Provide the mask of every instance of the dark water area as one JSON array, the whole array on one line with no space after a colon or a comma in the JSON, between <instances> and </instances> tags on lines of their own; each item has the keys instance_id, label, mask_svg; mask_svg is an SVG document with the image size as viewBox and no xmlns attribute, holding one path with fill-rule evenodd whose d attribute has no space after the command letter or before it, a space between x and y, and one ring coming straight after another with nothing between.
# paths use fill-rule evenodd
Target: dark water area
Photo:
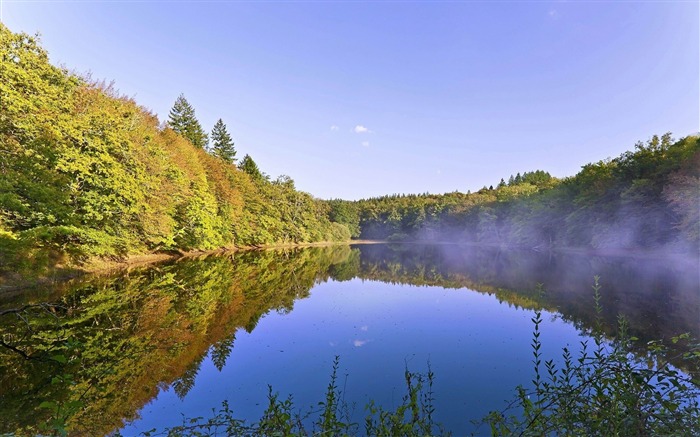
<instances>
[{"instance_id":1,"label":"dark water area","mask_svg":"<svg viewBox=\"0 0 700 437\"><path fill-rule=\"evenodd\" d=\"M69 281L52 288L0 297L0 433L37 434L54 418L65 424L70 434L103 435L119 429L124 436L181 424L182 417L206 416L226 399L238 417L254 421L264 412L268 383L285 398L290 393L299 409L314 407L322 400L334 357L340 356L340 384L355 421L363 421L365 404L371 399L389 408L396 405L403 394L403 369L424 372L429 364L435 374L436 419L457 434L489 432L469 422L506 405L518 384L528 385L532 369L530 345L534 309L544 309L543 339L545 356L556 357L564 346L575 348L595 324L592 284L599 278L604 327L613 336L618 315L625 315L632 333L643 343L688 332L700 338L700 276L697 259L600 257L442 245L384 244L246 252L189 259L137 268L119 274ZM671 352L683 352L682 341Z\"/></svg>"}]
</instances>

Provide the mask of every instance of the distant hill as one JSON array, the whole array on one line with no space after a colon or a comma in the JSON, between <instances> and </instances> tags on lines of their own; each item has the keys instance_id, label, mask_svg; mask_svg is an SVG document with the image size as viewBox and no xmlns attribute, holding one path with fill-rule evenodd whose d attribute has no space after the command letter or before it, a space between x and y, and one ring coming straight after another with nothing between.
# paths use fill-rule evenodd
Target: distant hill
<instances>
[{"instance_id":1,"label":"distant hill","mask_svg":"<svg viewBox=\"0 0 700 437\"><path fill-rule=\"evenodd\" d=\"M543 249L557 247L614 250L640 249L698 253L700 241L700 136L688 136L675 142L668 133L636 144L634 151L625 152L619 157L585 165L577 175L559 180L540 170L511 176L507 183L503 178L497 186L485 187L475 193L449 193L441 195L395 195L352 202L340 200L330 200L331 218L347 225L355 237L371 239L441 241L516 246Z\"/></svg>"}]
</instances>

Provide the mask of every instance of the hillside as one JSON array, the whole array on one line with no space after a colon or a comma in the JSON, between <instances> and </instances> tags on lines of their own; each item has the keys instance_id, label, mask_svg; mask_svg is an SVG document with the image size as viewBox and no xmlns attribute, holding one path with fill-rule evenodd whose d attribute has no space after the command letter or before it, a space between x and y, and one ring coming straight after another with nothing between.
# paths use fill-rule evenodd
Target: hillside
<instances>
[{"instance_id":1,"label":"hillside","mask_svg":"<svg viewBox=\"0 0 700 437\"><path fill-rule=\"evenodd\" d=\"M346 227L329 221L325 204L295 189L293 181L286 176L272 181L262 173L233 165L193 145L131 99L118 95L111 86L77 76L50 64L46 53L35 38L22 34L14 34L0 24L0 250L0 270L18 270L20 262L34 267L62 262L76 263L95 257L120 257L130 254L180 250L206 250L224 247L349 239Z\"/></svg>"},{"instance_id":2,"label":"hillside","mask_svg":"<svg viewBox=\"0 0 700 437\"><path fill-rule=\"evenodd\" d=\"M28 271L59 264L78 264L98 258L120 259L128 255L319 241L341 241L355 238L401 240L443 241L536 248L636 249L698 252L700 237L700 137L690 136L674 141L669 134L655 137L616 158L585 165L577 175L560 180L541 170L519 174L473 193L454 192L441 195L396 195L357 201L319 200L297 189L287 175L271 181L246 154L237 167L232 159L182 136L132 99L120 95L110 86L53 66L35 37L13 33L0 24L0 272Z\"/></svg>"},{"instance_id":3,"label":"hillside","mask_svg":"<svg viewBox=\"0 0 700 437\"><path fill-rule=\"evenodd\" d=\"M676 141L668 134L635 144L635 151L625 152L619 157L585 165L575 176L559 180L540 170L511 176L507 182L503 179L494 187L485 187L474 193L457 192L440 195L394 195L351 202L340 200L330 200L331 218L347 225L355 237L397 240L431 240L540 248L621 249L668 250L674 252L698 252L700 239L700 136L688 136Z\"/></svg>"}]
</instances>

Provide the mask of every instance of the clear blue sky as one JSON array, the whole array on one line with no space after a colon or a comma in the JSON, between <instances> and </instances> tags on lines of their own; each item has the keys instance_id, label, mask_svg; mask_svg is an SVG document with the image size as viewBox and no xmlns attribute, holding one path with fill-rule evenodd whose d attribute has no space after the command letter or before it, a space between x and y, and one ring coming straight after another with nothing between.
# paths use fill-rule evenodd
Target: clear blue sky
<instances>
[{"instance_id":1,"label":"clear blue sky","mask_svg":"<svg viewBox=\"0 0 700 437\"><path fill-rule=\"evenodd\" d=\"M2 1L2 21L14 32L40 33L53 62L82 73L90 71L95 78L114 80L118 89L165 119L177 95L184 93L207 131L222 117L232 135L240 157L247 153L272 177L287 173L299 188L321 198L358 198L389 194L477 190L518 172L541 169L561 177L575 174L582 165L631 150L636 142L671 130L676 138L700 131L700 11L698 2L468 2L359 2L110 1Z\"/></svg>"}]
</instances>

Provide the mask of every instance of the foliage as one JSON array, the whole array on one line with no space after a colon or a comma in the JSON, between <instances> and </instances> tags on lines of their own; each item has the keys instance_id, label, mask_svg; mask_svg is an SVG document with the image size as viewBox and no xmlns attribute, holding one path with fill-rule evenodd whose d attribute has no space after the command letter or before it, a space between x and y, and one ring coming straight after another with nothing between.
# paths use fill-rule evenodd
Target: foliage
<instances>
[{"instance_id":1,"label":"foliage","mask_svg":"<svg viewBox=\"0 0 700 437\"><path fill-rule=\"evenodd\" d=\"M130 254L158 251L197 250L287 242L308 242L329 239L347 239L347 232L329 221L325 205L304 193L297 192L292 185L271 186L258 170L252 176L231 164L235 151L227 149L229 140L223 124L213 132L214 147L221 147L220 160L202 150L205 137L188 102L180 95L170 115L169 128L161 129L158 120L131 99L119 95L111 85L75 76L51 65L36 38L11 32L0 24L0 97L4 103L0 107L0 272L18 271L30 265L47 267L59 263L81 263L96 257L120 258Z\"/></svg>"},{"instance_id":2,"label":"foliage","mask_svg":"<svg viewBox=\"0 0 700 437\"><path fill-rule=\"evenodd\" d=\"M626 320L620 316L619 337L612 343L606 342L600 329L594 331L592 352L588 340L583 341L577 358L566 348L562 349L563 366L559 369L552 359L543 362L540 338L541 311L536 311L532 320L534 327L532 345L534 370L533 390L518 387L516 399L511 403L510 410L516 409L515 414L508 411L493 411L484 420L490 427L492 435L523 435L527 436L560 435L690 435L700 428L700 389L688 376L681 373L664 359L665 348L660 341L652 341L647 344L647 354L641 361L629 352L630 343L638 339L627 335ZM686 359L698 361L700 357L699 345L684 354ZM597 276L594 288L597 314L602 314ZM687 334L672 338L673 343L688 338Z\"/></svg>"},{"instance_id":3,"label":"foliage","mask_svg":"<svg viewBox=\"0 0 700 437\"><path fill-rule=\"evenodd\" d=\"M189 103L182 93L176 100L172 108L169 113L168 126L196 147L203 149L207 146L208 138L196 117L194 108Z\"/></svg>"},{"instance_id":4,"label":"foliage","mask_svg":"<svg viewBox=\"0 0 700 437\"><path fill-rule=\"evenodd\" d=\"M484 188L475 193L452 192L441 195L394 195L351 202L329 201L332 217L349 227L355 236L372 239L388 239L393 235L408 235L412 240L464 242L540 248L571 247L594 249L667 249L673 252L700 252L700 219L697 196L700 185L700 136L689 136L674 142L669 133L637 144L634 151L626 152L616 158L585 165L576 176L559 180L541 170L511 176L506 184L504 180L495 188Z\"/></svg>"},{"instance_id":5,"label":"foliage","mask_svg":"<svg viewBox=\"0 0 700 437\"><path fill-rule=\"evenodd\" d=\"M474 193L453 192L440 195L394 195L354 202L339 200L321 201L296 190L290 177L270 181L248 154L235 167L232 142L221 119L212 133L218 160L203 151L204 137L190 104L180 95L170 115L170 129L161 129L158 120L131 99L119 95L111 85L73 75L50 64L37 39L0 26L0 96L5 103L0 111L0 271L9 272L61 263L80 263L96 257L118 258L137 253L336 240L349 238L435 240L530 247L637 248L699 251L700 227L696 195L700 182L700 139L694 135L675 141L668 134L653 138L617 158L587 165L574 177L558 180L542 170L521 173L491 189L485 188Z\"/></svg>"},{"instance_id":6,"label":"foliage","mask_svg":"<svg viewBox=\"0 0 700 437\"><path fill-rule=\"evenodd\" d=\"M209 417L183 418L182 425L158 431L154 429L144 433L145 436L210 436L222 434L232 436L318 436L322 435L343 436L359 435L359 423L352 422L347 406L341 401L342 393L337 386L337 373L339 365L339 356L334 359L330 380L326 390L324 400L318 403L319 410L305 412L297 412L291 396L283 400L268 385L268 405L261 418L252 424L236 418L227 401ZM406 393L402 398L401 404L394 410L386 410L372 402L366 406L367 414L364 421L364 434L371 436L414 436L449 435L433 419L434 408L432 387L435 376L430 369L425 375L411 372L406 368L405 373ZM317 419L310 424L310 417L317 414Z\"/></svg>"},{"instance_id":7,"label":"foliage","mask_svg":"<svg viewBox=\"0 0 700 437\"><path fill-rule=\"evenodd\" d=\"M339 199L333 199L326 202L329 209L329 219L334 222L345 225L353 238L359 237L361 232L360 223L359 209L356 203Z\"/></svg>"},{"instance_id":8,"label":"foliage","mask_svg":"<svg viewBox=\"0 0 700 437\"><path fill-rule=\"evenodd\" d=\"M213 127L211 134L211 138L212 142L211 153L221 159L231 164L235 164L236 149L235 151L233 141L227 130L226 126L220 118Z\"/></svg>"},{"instance_id":9,"label":"foliage","mask_svg":"<svg viewBox=\"0 0 700 437\"><path fill-rule=\"evenodd\" d=\"M253 180L260 181L266 179L259 169L257 165L250 156L251 155L246 154L239 164L239 168L250 176Z\"/></svg>"}]
</instances>

